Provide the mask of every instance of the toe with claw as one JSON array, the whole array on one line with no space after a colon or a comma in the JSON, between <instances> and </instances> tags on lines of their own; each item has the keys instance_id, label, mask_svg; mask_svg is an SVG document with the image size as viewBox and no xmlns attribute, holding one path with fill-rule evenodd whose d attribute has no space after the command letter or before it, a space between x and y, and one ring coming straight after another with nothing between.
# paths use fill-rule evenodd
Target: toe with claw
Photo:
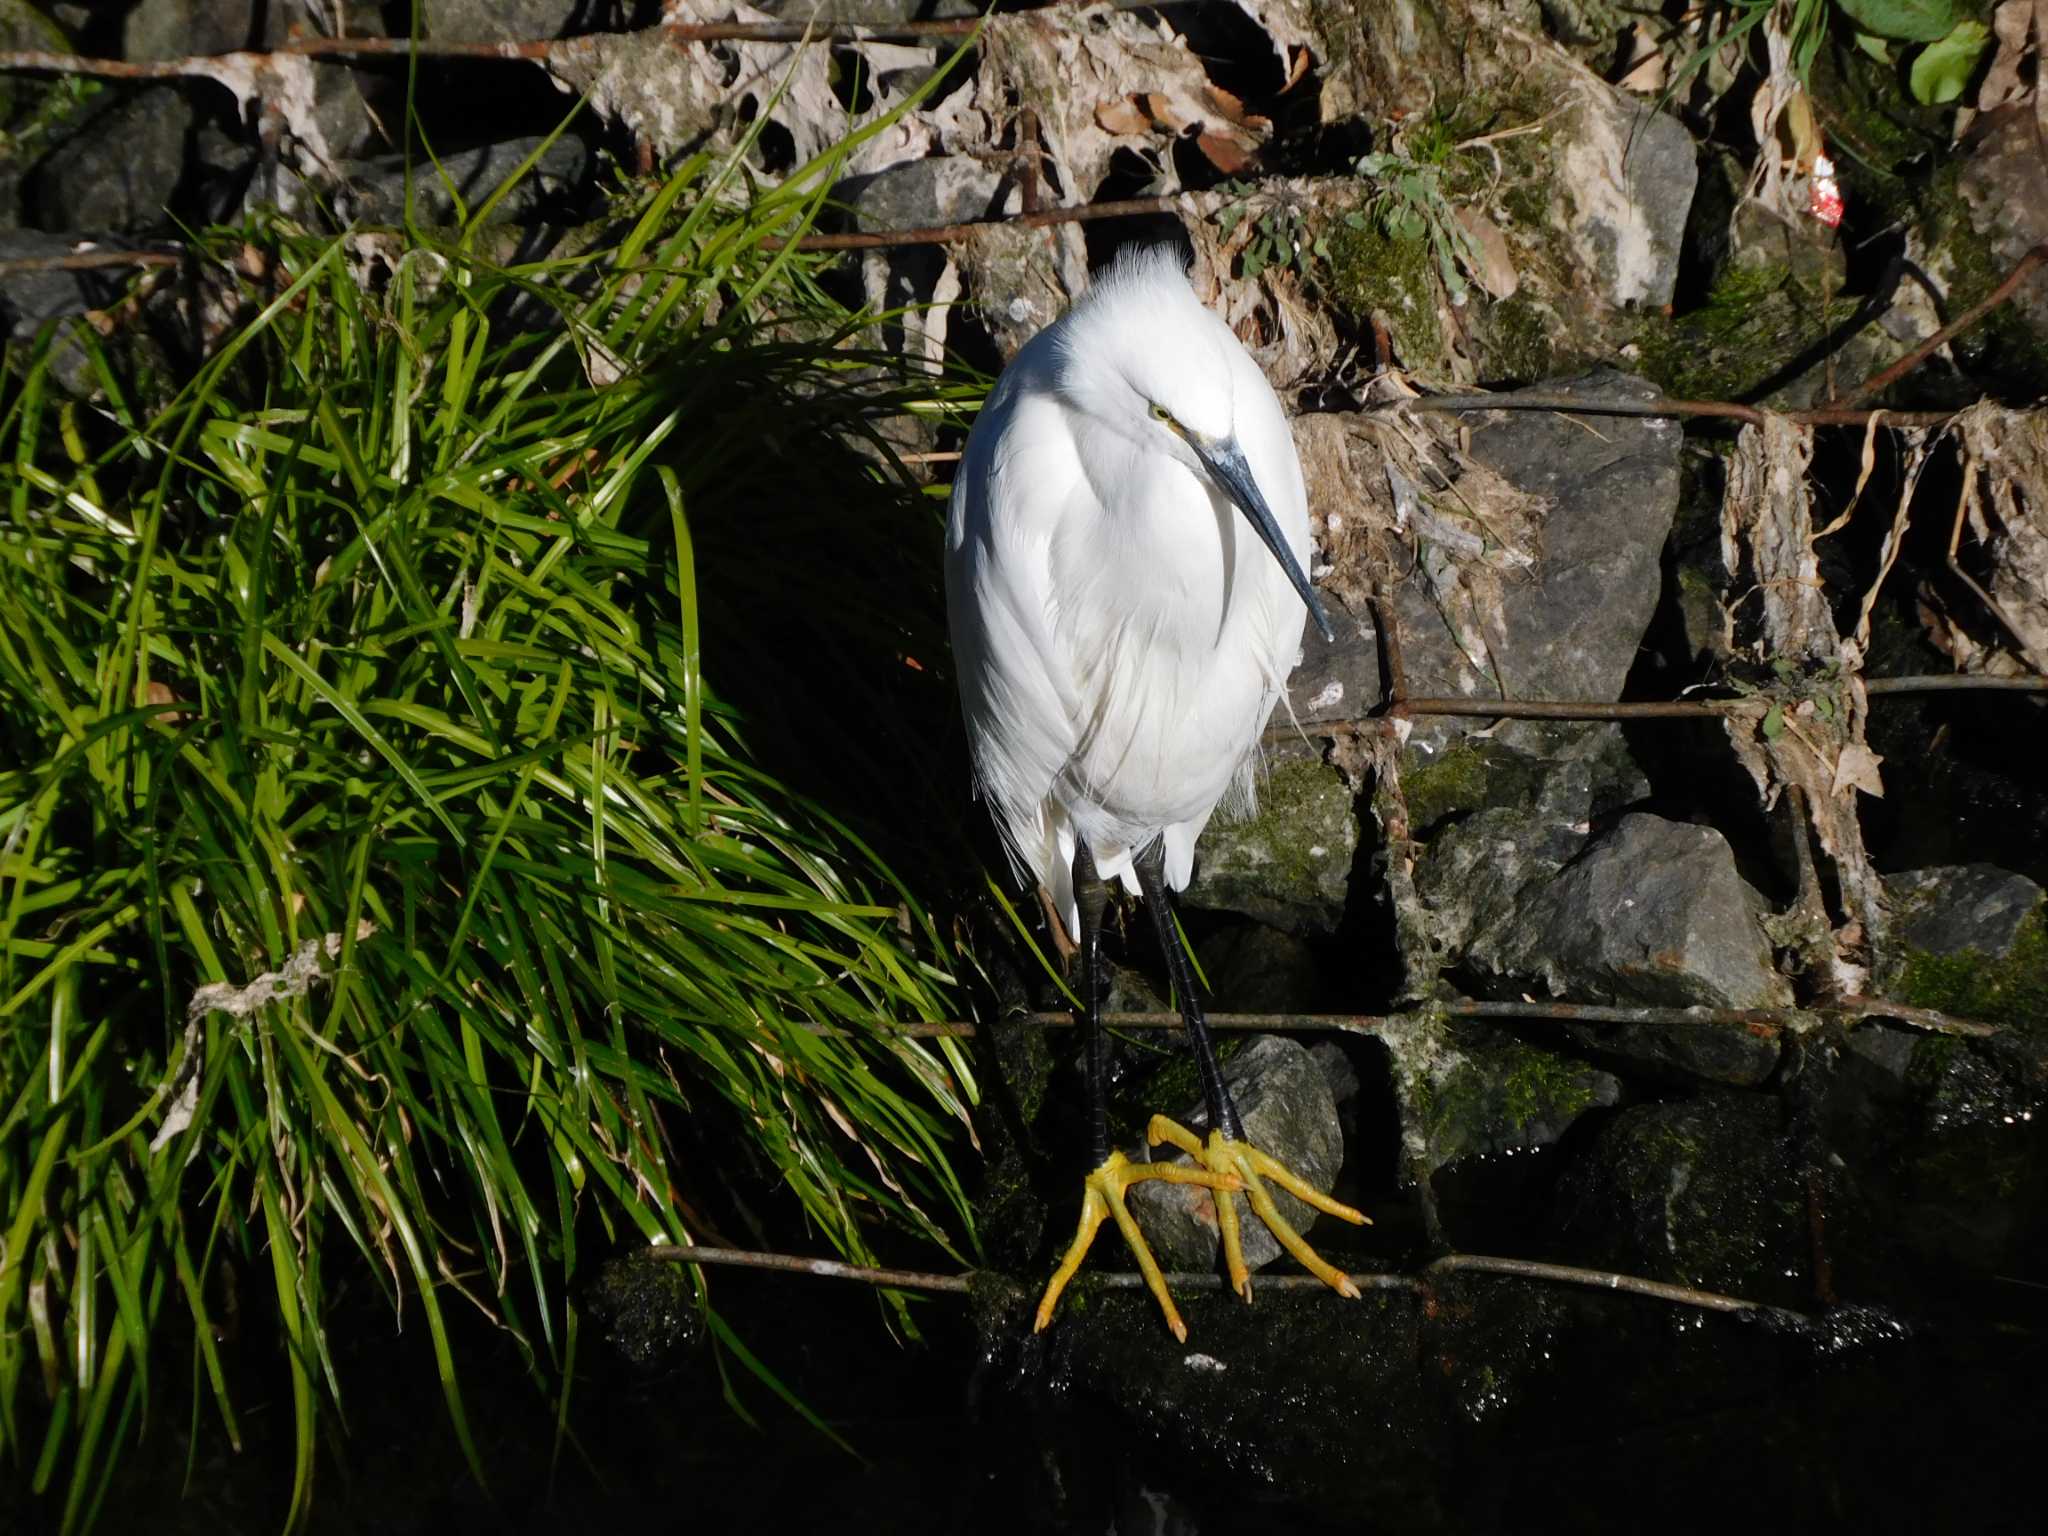
<instances>
[{"instance_id":1,"label":"toe with claw","mask_svg":"<svg viewBox=\"0 0 2048 1536\"><path fill-rule=\"evenodd\" d=\"M1123 1193L1132 1183L1156 1181L1203 1185L1220 1192L1235 1192L1246 1187L1235 1174L1198 1165L1132 1162L1120 1152L1111 1152L1106 1160L1085 1178L1083 1204L1076 1236L1044 1292L1036 1316L1034 1331L1042 1331L1049 1325L1059 1297L1079 1267L1104 1219L1113 1218L1133 1253L1148 1286L1161 1307L1168 1326L1179 1341L1186 1342L1186 1328L1174 1304L1161 1271L1127 1205ZM1225 1209L1232 1203L1226 1199L1217 1203Z\"/></svg>"},{"instance_id":2,"label":"toe with claw","mask_svg":"<svg viewBox=\"0 0 2048 1536\"><path fill-rule=\"evenodd\" d=\"M1260 1149L1212 1130L1205 1145L1193 1132L1165 1116L1156 1114L1149 1123L1148 1140L1152 1147L1170 1143L1193 1158L1196 1166L1227 1178L1245 1194L1247 1202L1286 1252L1342 1296L1356 1299L1361 1293L1349 1276L1322 1259L1278 1209L1266 1184L1268 1180L1317 1210L1356 1225L1371 1224L1363 1213L1324 1194ZM1248 1303L1252 1300L1250 1272L1243 1256L1236 1201L1224 1199L1215 1202L1230 1286Z\"/></svg>"}]
</instances>

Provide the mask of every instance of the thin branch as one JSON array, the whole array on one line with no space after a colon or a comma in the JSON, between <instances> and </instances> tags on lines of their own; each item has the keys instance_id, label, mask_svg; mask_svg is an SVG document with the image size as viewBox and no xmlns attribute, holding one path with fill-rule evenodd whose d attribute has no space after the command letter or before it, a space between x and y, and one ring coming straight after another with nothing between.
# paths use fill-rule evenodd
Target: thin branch
<instances>
[{"instance_id":1,"label":"thin branch","mask_svg":"<svg viewBox=\"0 0 2048 1536\"><path fill-rule=\"evenodd\" d=\"M2003 281L1982 300L1899 360L1869 378L1841 398L1840 404L1847 406L1880 393L1917 366L1957 335L1971 327L2010 298L2035 270L2048 261L2048 241L2031 246L2018 260Z\"/></svg>"},{"instance_id":2,"label":"thin branch","mask_svg":"<svg viewBox=\"0 0 2048 1536\"><path fill-rule=\"evenodd\" d=\"M1638 417L1684 417L1730 419L1757 426L1773 415L1804 425L1867 425L1874 415L1881 416L1885 425L1906 428L1943 426L1953 418L1955 412L1901 412L1829 406L1777 412L1735 402L1687 400L1660 396L1647 399L1597 398L1560 391L1519 390L1500 394L1437 395L1408 399L1378 407L1370 414L1419 413L1464 413L1491 410L1548 410L1562 413Z\"/></svg>"},{"instance_id":3,"label":"thin branch","mask_svg":"<svg viewBox=\"0 0 2048 1536\"><path fill-rule=\"evenodd\" d=\"M753 1268L854 1281L882 1287L964 1294L970 1289L970 1275L892 1269L855 1265L832 1260L746 1250L680 1245L654 1245L645 1251L653 1260L676 1263Z\"/></svg>"},{"instance_id":4,"label":"thin branch","mask_svg":"<svg viewBox=\"0 0 2048 1536\"><path fill-rule=\"evenodd\" d=\"M1566 1002L1456 1000L1413 1014L1288 1013L1207 1013L1209 1027L1221 1032L1340 1033L1373 1038L1404 1033L1424 1011L1448 1017L1490 1020L1533 1020L1569 1023L1739 1028L1772 1039L1783 1030L1823 1018L1853 1020L1881 1016L1937 1033L1980 1038L2000 1034L1999 1026L1875 998L1855 996L1799 1007L1745 1009L1608 1005ZM878 1026L879 1033L904 1038L974 1038L981 1027L966 1021L900 1021ZM1101 1017L1106 1027L1129 1030L1173 1030L1183 1026L1178 1012L1104 1012ZM1067 1011L1014 1014L1009 1021L1047 1028L1073 1027L1077 1020ZM837 1039L853 1033L840 1026L806 1023L805 1032Z\"/></svg>"},{"instance_id":5,"label":"thin branch","mask_svg":"<svg viewBox=\"0 0 2048 1536\"><path fill-rule=\"evenodd\" d=\"M1417 1274L1365 1271L1349 1275L1360 1289L1426 1292L1431 1278L1461 1272L1493 1274L1634 1295L1722 1313L1762 1312L1799 1325L1808 1321L1799 1313L1752 1300L1616 1272L1489 1255L1450 1252L1430 1262ZM656 1261L696 1265L741 1267L848 1280L889 1288L960 1294L970 1293L977 1272L952 1273L875 1268L793 1255L695 1246L660 1245L646 1251ZM1278 1293L1316 1292L1328 1287L1315 1275L1260 1275L1257 1290ZM1105 1290L1133 1290L1148 1284L1142 1273L1093 1271L1082 1278L1084 1286ZM1212 1272L1166 1274L1166 1283L1179 1292L1223 1291L1227 1279Z\"/></svg>"},{"instance_id":6,"label":"thin branch","mask_svg":"<svg viewBox=\"0 0 2048 1536\"><path fill-rule=\"evenodd\" d=\"M1440 716L1497 719L1505 718L1585 721L1717 718L1756 707L1757 696L1733 698L1652 701L1512 700L1489 698L1422 697L1396 701L1376 715L1286 723L1268 727L1267 741L1292 740L1298 732L1315 735L1356 735L1383 728L1382 721L1415 716ZM1866 691L1872 698L1953 691L2048 693L2048 678L1951 674L1866 679Z\"/></svg>"},{"instance_id":7,"label":"thin branch","mask_svg":"<svg viewBox=\"0 0 2048 1536\"><path fill-rule=\"evenodd\" d=\"M1865 683L1866 692L1873 697L1902 694L1955 691L1977 691L2048 692L2048 677L2032 676L2021 677L1991 676L1976 674L1955 674L1867 679Z\"/></svg>"},{"instance_id":8,"label":"thin branch","mask_svg":"<svg viewBox=\"0 0 2048 1536\"><path fill-rule=\"evenodd\" d=\"M1426 1266L1425 1273L1434 1275L1462 1271L1473 1271L1549 1281L1633 1294L1698 1308L1722 1312L1760 1312L1800 1326L1810 1321L1797 1311L1728 1295L1619 1273L1503 1257L1458 1253L1443 1255Z\"/></svg>"},{"instance_id":9,"label":"thin branch","mask_svg":"<svg viewBox=\"0 0 2048 1536\"><path fill-rule=\"evenodd\" d=\"M176 266L183 258L176 252L96 250L0 260L0 277L43 271L77 271L122 268L156 268Z\"/></svg>"},{"instance_id":10,"label":"thin branch","mask_svg":"<svg viewBox=\"0 0 2048 1536\"><path fill-rule=\"evenodd\" d=\"M1981 1038L1999 1033L1998 1025L1960 1019L1938 1011L1860 995L1852 995L1843 998L1827 1011L1838 1016L1872 1016L1888 1018L1938 1033Z\"/></svg>"},{"instance_id":11,"label":"thin branch","mask_svg":"<svg viewBox=\"0 0 2048 1536\"><path fill-rule=\"evenodd\" d=\"M1605 720L1715 717L1751 708L1751 700L1742 698L1727 699L1624 702L1518 700L1428 697L1393 704L1386 715L1459 716L1490 718L1559 719Z\"/></svg>"},{"instance_id":12,"label":"thin branch","mask_svg":"<svg viewBox=\"0 0 2048 1536\"><path fill-rule=\"evenodd\" d=\"M865 250L934 244L951 244L966 240L978 230L1004 225L1038 228L1093 220L1161 214L1177 211L1192 193L1178 193L1160 196L1059 207L989 219L939 226L883 231L862 231L805 235L792 242L771 238L763 242L765 248L778 249L791 244L801 251Z\"/></svg>"}]
</instances>

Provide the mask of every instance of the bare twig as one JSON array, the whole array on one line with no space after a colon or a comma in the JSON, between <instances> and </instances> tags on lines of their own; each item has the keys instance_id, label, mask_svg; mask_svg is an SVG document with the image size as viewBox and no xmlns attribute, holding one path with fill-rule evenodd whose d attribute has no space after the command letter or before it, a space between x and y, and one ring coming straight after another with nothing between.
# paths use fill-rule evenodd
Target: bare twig
<instances>
[{"instance_id":1,"label":"bare twig","mask_svg":"<svg viewBox=\"0 0 2048 1536\"><path fill-rule=\"evenodd\" d=\"M1752 707L1750 699L1725 699L1623 702L1518 700L1429 697L1409 700L1393 706L1386 713L1391 716L1460 716L1486 718L1563 719L1601 720L1716 717Z\"/></svg>"},{"instance_id":2,"label":"bare twig","mask_svg":"<svg viewBox=\"0 0 2048 1536\"><path fill-rule=\"evenodd\" d=\"M183 258L179 253L162 251L135 251L95 250L42 256L19 257L0 260L0 277L40 271L75 271L128 268L155 268L176 266Z\"/></svg>"},{"instance_id":3,"label":"bare twig","mask_svg":"<svg viewBox=\"0 0 2048 1536\"><path fill-rule=\"evenodd\" d=\"M1618 1273L1503 1257L1458 1253L1438 1257L1424 1271L1432 1275L1462 1271L1472 1271L1543 1280L1638 1295L1706 1310L1725 1312L1760 1312L1802 1326L1808 1319L1795 1311L1724 1294Z\"/></svg>"},{"instance_id":4,"label":"bare twig","mask_svg":"<svg viewBox=\"0 0 2048 1536\"><path fill-rule=\"evenodd\" d=\"M1830 406L1778 412L1730 401L1705 401L1656 397L1645 399L1600 398L1556 391L1520 390L1499 394L1439 395L1403 400L1376 408L1372 414L1392 414L1404 411L1427 414L1475 412L1489 410L1548 410L1570 414L1613 415L1635 417L1687 417L1728 419L1759 426L1772 415L1803 425L1867 425L1874 414L1881 415L1884 425L1896 427L1935 427L1947 424L1955 412L1897 412Z\"/></svg>"},{"instance_id":5,"label":"bare twig","mask_svg":"<svg viewBox=\"0 0 2048 1536\"><path fill-rule=\"evenodd\" d=\"M966 241L975 231L1000 224L1038 228L1070 223L1173 212L1192 194L1178 194L1052 208L993 219L941 226L882 231L861 231L804 235L793 242L771 239L763 242L765 247L777 250L790 243L800 250L815 251L882 249L924 244L948 244Z\"/></svg>"},{"instance_id":6,"label":"bare twig","mask_svg":"<svg viewBox=\"0 0 2048 1536\"><path fill-rule=\"evenodd\" d=\"M1998 1035L1998 1026L1870 997L1851 996L1803 1007L1744 1009L1610 1005L1565 1002L1461 1000L1431 1005L1433 1011L1451 1018L1549 1021L1567 1023L1741 1028L1765 1038L1775 1038L1782 1030L1821 1018L1857 1019L1881 1016L1932 1032L1973 1037ZM1222 1032L1328 1032L1374 1038L1407 1034L1413 1014L1265 1013L1207 1013L1209 1028ZM899 1021L877 1027L880 1033L906 1038L973 1038L981 1032L977 1025L963 1021ZM1104 1012L1103 1025L1123 1030L1169 1030L1183 1027L1178 1012ZM1075 1025L1074 1015L1062 1011L1021 1014L1016 1021L1040 1027L1063 1028ZM850 1032L838 1025L806 1024L807 1033L841 1038Z\"/></svg>"},{"instance_id":7,"label":"bare twig","mask_svg":"<svg viewBox=\"0 0 2048 1536\"><path fill-rule=\"evenodd\" d=\"M1998 1027L1991 1024L1956 1018L1942 1012L1860 995L1850 995L1821 1011L1837 1016L1876 1016L1914 1025L1932 1032L1981 1038L1999 1033Z\"/></svg>"},{"instance_id":8,"label":"bare twig","mask_svg":"<svg viewBox=\"0 0 2048 1536\"><path fill-rule=\"evenodd\" d=\"M1551 1282L1639 1296L1716 1312L1763 1312L1799 1325L1807 1320L1799 1313L1738 1297L1616 1272L1489 1255L1450 1253L1433 1260L1418 1273L1356 1272L1349 1277L1362 1289L1425 1292L1431 1279L1454 1273L1480 1273ZM697 1265L741 1267L848 1280L889 1288L962 1295L971 1291L976 1272L952 1273L875 1268L792 1255L707 1247L662 1245L646 1250L657 1261ZM1328 1289L1324 1281L1312 1275L1261 1275L1255 1283L1258 1291L1280 1293L1312 1292ZM1085 1275L1083 1285L1101 1290L1128 1290L1146 1286L1146 1278L1137 1272L1102 1272ZM1164 1277L1179 1292L1222 1291L1227 1278L1214 1273L1175 1273Z\"/></svg>"},{"instance_id":9,"label":"bare twig","mask_svg":"<svg viewBox=\"0 0 2048 1536\"><path fill-rule=\"evenodd\" d=\"M1954 337L1974 325L1990 312L2006 302L2017 290L2048 258L2048 242L2041 242L2028 249L1996 288L1982 300L1897 361L1869 378L1842 397L1840 403L1847 406L1878 394L1916 367Z\"/></svg>"},{"instance_id":10,"label":"bare twig","mask_svg":"<svg viewBox=\"0 0 2048 1536\"><path fill-rule=\"evenodd\" d=\"M2048 692L2048 678L2037 676L2010 677L1975 674L1955 674L1868 679L1865 684L1867 693L1873 697L1929 692L1978 691Z\"/></svg>"},{"instance_id":11,"label":"bare twig","mask_svg":"<svg viewBox=\"0 0 2048 1536\"><path fill-rule=\"evenodd\" d=\"M645 1251L653 1260L696 1265L743 1267L854 1281L882 1287L964 1294L971 1288L969 1275L870 1267L817 1258L744 1250L696 1246L656 1245Z\"/></svg>"},{"instance_id":12,"label":"bare twig","mask_svg":"<svg viewBox=\"0 0 2048 1536\"><path fill-rule=\"evenodd\" d=\"M1381 729L1383 721L1405 717L1430 716L1600 721L1607 720L1698 719L1717 718L1759 707L1758 696L1733 698L1645 701L1549 700L1511 700L1488 698L1421 697L1392 703L1379 715L1284 723L1268 729L1268 740L1293 739L1298 731L1314 735L1361 734ZM1957 674L1953 675L1914 675L1866 680L1867 693L1874 698L1955 691L2048 693L2048 678Z\"/></svg>"}]
</instances>

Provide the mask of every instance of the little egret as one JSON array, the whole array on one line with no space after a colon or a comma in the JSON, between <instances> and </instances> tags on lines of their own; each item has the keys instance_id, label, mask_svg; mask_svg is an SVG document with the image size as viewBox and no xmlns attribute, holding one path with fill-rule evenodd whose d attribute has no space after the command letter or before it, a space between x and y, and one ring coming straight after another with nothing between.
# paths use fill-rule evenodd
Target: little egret
<instances>
[{"instance_id":1,"label":"little egret","mask_svg":"<svg viewBox=\"0 0 2048 1536\"><path fill-rule=\"evenodd\" d=\"M978 783L1016 859L1049 893L1081 955L1092 1141L1078 1233L1042 1297L1035 1326L1042 1331L1104 1219L1114 1217L1176 1337L1187 1336L1162 1275L1123 1199L1128 1185L1153 1178L1212 1188L1231 1286L1251 1300L1233 1193L1239 1190L1289 1253L1344 1296L1360 1294L1350 1279L1318 1256L1276 1209L1264 1180L1345 1221L1365 1221L1250 1145L1221 1075L1167 894L1189 883L1196 840L1222 802L1249 804L1257 745L1312 618L1327 639L1330 624L1308 579L1309 531L1304 480L1281 405L1262 373L1225 323L1196 300L1176 252L1163 247L1124 252L1069 311L1020 350L988 398L970 435L951 497L946 578L952 636ZM1097 1001L1100 921L1111 877L1146 901L1204 1088L1208 1140L1160 1115L1151 1119L1148 1141L1179 1146L1195 1164L1133 1163L1108 1145L1105 1042Z\"/></svg>"}]
</instances>

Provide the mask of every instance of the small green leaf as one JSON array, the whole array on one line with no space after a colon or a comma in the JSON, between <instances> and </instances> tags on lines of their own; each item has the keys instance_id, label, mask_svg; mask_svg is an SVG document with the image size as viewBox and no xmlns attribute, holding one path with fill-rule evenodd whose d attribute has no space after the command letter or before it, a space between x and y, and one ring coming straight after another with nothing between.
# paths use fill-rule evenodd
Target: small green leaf
<instances>
[{"instance_id":1,"label":"small green leaf","mask_svg":"<svg viewBox=\"0 0 2048 1536\"><path fill-rule=\"evenodd\" d=\"M1882 37L1907 41L1930 42L1946 36L1956 24L1956 6L1953 0L1836 0L1839 7L1864 30Z\"/></svg>"},{"instance_id":2,"label":"small green leaf","mask_svg":"<svg viewBox=\"0 0 2048 1536\"><path fill-rule=\"evenodd\" d=\"M1761 723L1761 733L1768 740L1777 738L1784 730L1785 720L1783 708L1778 704L1772 704Z\"/></svg>"},{"instance_id":3,"label":"small green leaf","mask_svg":"<svg viewBox=\"0 0 2048 1536\"><path fill-rule=\"evenodd\" d=\"M1363 231L1368 227L1369 221L1361 211L1353 210L1344 215L1343 222L1347 227L1355 231Z\"/></svg>"},{"instance_id":4,"label":"small green leaf","mask_svg":"<svg viewBox=\"0 0 2048 1536\"><path fill-rule=\"evenodd\" d=\"M1854 36L1855 45L1862 51L1880 63L1890 67L1893 62L1889 43L1874 34L1858 30Z\"/></svg>"},{"instance_id":5,"label":"small green leaf","mask_svg":"<svg viewBox=\"0 0 2048 1536\"><path fill-rule=\"evenodd\" d=\"M1956 100L1968 84L1989 41L1989 30L1979 21L1960 22L1943 37L1920 51L1909 71L1909 89L1916 100L1927 105L1940 105Z\"/></svg>"}]
</instances>

